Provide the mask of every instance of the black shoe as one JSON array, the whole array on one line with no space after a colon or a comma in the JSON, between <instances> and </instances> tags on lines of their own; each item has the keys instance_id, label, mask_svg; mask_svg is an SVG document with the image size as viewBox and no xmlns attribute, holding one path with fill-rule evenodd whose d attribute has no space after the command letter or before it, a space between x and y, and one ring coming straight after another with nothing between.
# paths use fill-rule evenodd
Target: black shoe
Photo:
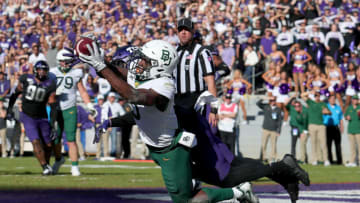
<instances>
[{"instance_id":1,"label":"black shoe","mask_svg":"<svg viewBox=\"0 0 360 203\"><path fill-rule=\"evenodd\" d=\"M298 200L299 190L298 181L295 181L297 182L287 184L287 185L288 186L284 187L289 194L290 198L292 203L296 203L296 200Z\"/></svg>"},{"instance_id":2,"label":"black shoe","mask_svg":"<svg viewBox=\"0 0 360 203\"><path fill-rule=\"evenodd\" d=\"M282 162L286 164L287 166L291 168L292 173L296 176L297 179L301 181L304 185L308 186L310 185L310 181L308 173L301 168L298 164L296 160L292 155L288 154L286 154L283 159Z\"/></svg>"}]
</instances>

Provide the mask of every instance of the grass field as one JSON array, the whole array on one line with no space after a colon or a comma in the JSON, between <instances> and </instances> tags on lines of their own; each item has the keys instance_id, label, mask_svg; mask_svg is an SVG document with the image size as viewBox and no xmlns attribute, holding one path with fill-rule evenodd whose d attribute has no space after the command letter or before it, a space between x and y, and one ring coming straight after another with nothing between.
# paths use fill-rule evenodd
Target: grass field
<instances>
[{"instance_id":1,"label":"grass field","mask_svg":"<svg viewBox=\"0 0 360 203\"><path fill-rule=\"evenodd\" d=\"M68 188L79 189L102 188L132 188L165 187L161 177L160 168L153 163L122 163L109 161L107 162L88 160L80 162L80 168L82 175L78 177L72 177L70 173L70 163L68 160L60 170L58 175L52 176L41 176L42 171L37 161L34 157L26 157L22 158L17 158L13 159L5 158L0 159L0 189L51 189ZM353 168L347 168L343 166L332 166L328 167L320 166L303 165L301 166L310 173L311 183L337 183L360 182L360 172L359 167ZM252 182L256 185L272 184L274 183L265 178Z\"/></svg>"}]
</instances>

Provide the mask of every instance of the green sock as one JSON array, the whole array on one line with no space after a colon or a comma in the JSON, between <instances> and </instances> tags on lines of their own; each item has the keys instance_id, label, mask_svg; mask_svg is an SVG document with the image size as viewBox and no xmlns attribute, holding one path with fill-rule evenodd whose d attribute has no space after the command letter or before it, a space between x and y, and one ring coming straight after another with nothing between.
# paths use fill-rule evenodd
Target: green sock
<instances>
[{"instance_id":1,"label":"green sock","mask_svg":"<svg viewBox=\"0 0 360 203\"><path fill-rule=\"evenodd\" d=\"M220 201L232 199L234 196L233 192L231 188L203 188L202 190L206 193L211 203L212 202L218 202Z\"/></svg>"},{"instance_id":2,"label":"green sock","mask_svg":"<svg viewBox=\"0 0 360 203\"><path fill-rule=\"evenodd\" d=\"M78 166L78 161L73 161L72 164L72 166Z\"/></svg>"}]
</instances>

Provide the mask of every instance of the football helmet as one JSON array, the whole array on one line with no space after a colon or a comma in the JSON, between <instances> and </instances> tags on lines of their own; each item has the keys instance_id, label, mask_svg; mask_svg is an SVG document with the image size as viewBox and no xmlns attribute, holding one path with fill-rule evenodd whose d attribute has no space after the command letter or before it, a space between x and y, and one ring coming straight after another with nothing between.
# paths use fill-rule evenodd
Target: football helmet
<instances>
[{"instance_id":1,"label":"football helmet","mask_svg":"<svg viewBox=\"0 0 360 203\"><path fill-rule=\"evenodd\" d=\"M124 46L117 48L117 49L111 61L111 64L115 66L122 66L123 64L127 64L130 60L131 57L130 57L133 52L138 49L138 47L132 46Z\"/></svg>"},{"instance_id":2,"label":"football helmet","mask_svg":"<svg viewBox=\"0 0 360 203\"><path fill-rule=\"evenodd\" d=\"M70 70L74 61L74 58L70 56L74 54L69 50L67 49L61 49L57 54L56 59L59 67L62 72L66 72Z\"/></svg>"},{"instance_id":3,"label":"football helmet","mask_svg":"<svg viewBox=\"0 0 360 203\"><path fill-rule=\"evenodd\" d=\"M129 72L136 75L136 79L141 81L153 79L166 76L171 77L174 70L177 64L178 56L176 49L169 43L165 41L161 40L153 40L146 43L140 48L136 50L131 54L131 58L129 62Z\"/></svg>"},{"instance_id":4,"label":"football helmet","mask_svg":"<svg viewBox=\"0 0 360 203\"><path fill-rule=\"evenodd\" d=\"M49 66L47 62L46 61L40 60L41 61L37 61L34 66L34 71L35 77L41 81L43 81L47 79L48 78ZM40 68L42 70L44 70L44 72L40 72Z\"/></svg>"}]
</instances>

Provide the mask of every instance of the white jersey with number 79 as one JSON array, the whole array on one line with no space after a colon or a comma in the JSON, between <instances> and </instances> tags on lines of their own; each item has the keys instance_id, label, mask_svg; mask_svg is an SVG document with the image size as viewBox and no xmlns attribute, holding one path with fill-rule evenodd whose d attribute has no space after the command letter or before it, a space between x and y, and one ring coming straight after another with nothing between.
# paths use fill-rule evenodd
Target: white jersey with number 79
<instances>
[{"instance_id":1,"label":"white jersey with number 79","mask_svg":"<svg viewBox=\"0 0 360 203\"><path fill-rule=\"evenodd\" d=\"M76 104L76 99L77 83L80 81L84 74L82 69L78 69L78 68L71 69L67 72L63 72L58 68L51 68L50 71L51 72L56 75L57 81L57 89L56 91L57 99L60 105L61 110L65 110L75 106Z\"/></svg>"}]
</instances>

